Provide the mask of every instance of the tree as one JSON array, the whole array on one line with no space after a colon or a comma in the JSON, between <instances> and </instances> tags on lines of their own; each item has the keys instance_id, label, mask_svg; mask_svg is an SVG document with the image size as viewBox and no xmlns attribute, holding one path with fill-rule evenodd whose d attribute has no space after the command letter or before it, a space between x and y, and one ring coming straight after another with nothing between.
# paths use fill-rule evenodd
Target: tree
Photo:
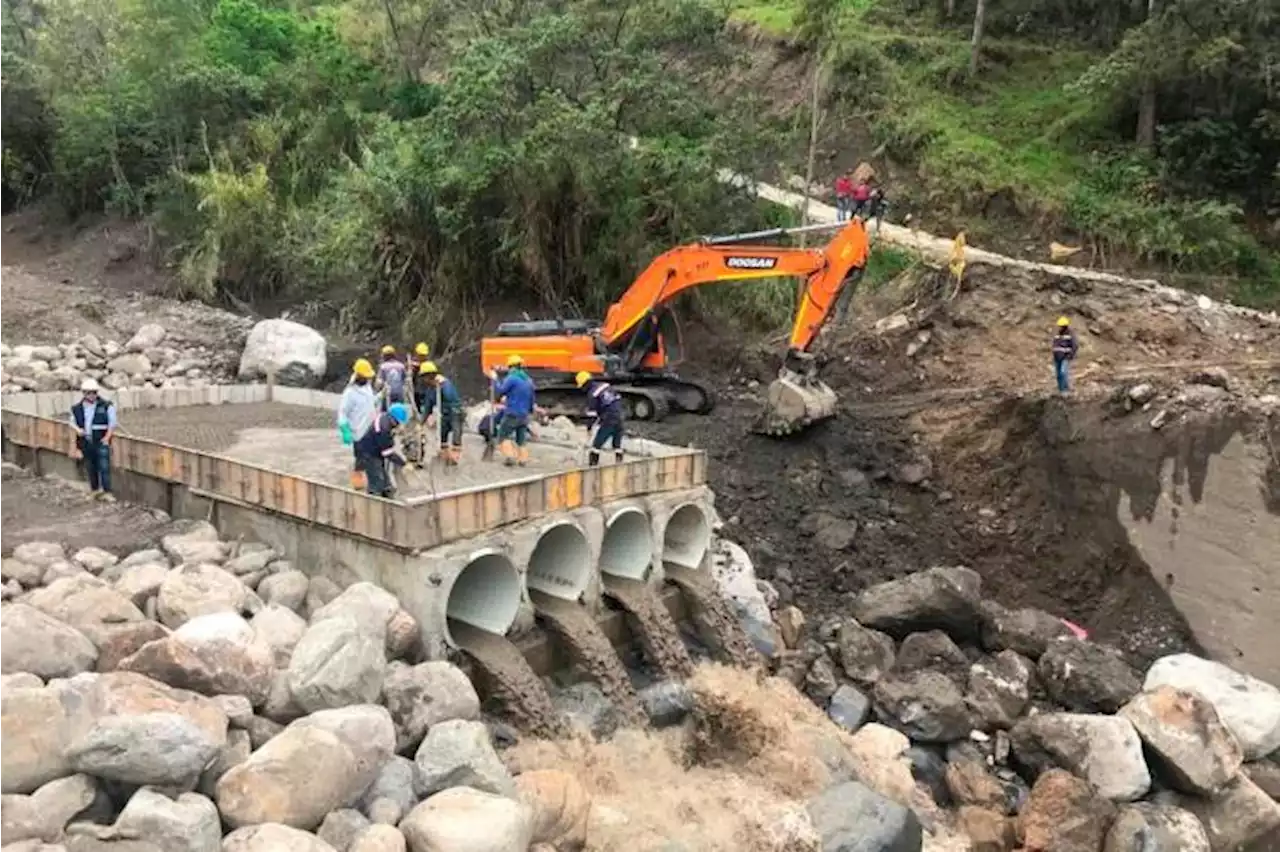
<instances>
[{"instance_id":1,"label":"tree","mask_svg":"<svg viewBox=\"0 0 1280 852\"><path fill-rule=\"evenodd\" d=\"M974 16L969 63L969 74L976 74L979 66L981 49L984 33L987 5L987 0L976 0L975 12Z\"/></svg>"}]
</instances>

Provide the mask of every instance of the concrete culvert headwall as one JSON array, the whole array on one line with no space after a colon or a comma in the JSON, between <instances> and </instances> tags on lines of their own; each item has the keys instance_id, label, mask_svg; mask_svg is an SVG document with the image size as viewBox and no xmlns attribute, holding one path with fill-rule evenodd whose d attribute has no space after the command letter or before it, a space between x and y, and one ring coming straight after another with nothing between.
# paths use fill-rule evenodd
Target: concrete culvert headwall
<instances>
[{"instance_id":1,"label":"concrete culvert headwall","mask_svg":"<svg viewBox=\"0 0 1280 852\"><path fill-rule=\"evenodd\" d=\"M518 572L510 559L497 551L486 551L473 556L457 576L449 592L446 605L447 619L456 620L498 635L505 635L514 622L521 602L521 586Z\"/></svg>"},{"instance_id":2,"label":"concrete culvert headwall","mask_svg":"<svg viewBox=\"0 0 1280 852\"><path fill-rule=\"evenodd\" d=\"M615 514L608 520L603 540L600 567L601 571L608 575L644 581L653 559L653 539L649 517L638 509L623 509Z\"/></svg>"},{"instance_id":3,"label":"concrete culvert headwall","mask_svg":"<svg viewBox=\"0 0 1280 852\"><path fill-rule=\"evenodd\" d=\"M562 599L576 602L588 586L591 570L591 552L586 536L579 527L571 523L561 523L551 526L542 533L530 557L527 575L528 588Z\"/></svg>"},{"instance_id":4,"label":"concrete culvert headwall","mask_svg":"<svg viewBox=\"0 0 1280 852\"><path fill-rule=\"evenodd\" d=\"M710 523L703 508L695 503L687 503L677 508L672 514L665 527L662 557L663 561L689 568L699 568L710 545L711 535Z\"/></svg>"}]
</instances>

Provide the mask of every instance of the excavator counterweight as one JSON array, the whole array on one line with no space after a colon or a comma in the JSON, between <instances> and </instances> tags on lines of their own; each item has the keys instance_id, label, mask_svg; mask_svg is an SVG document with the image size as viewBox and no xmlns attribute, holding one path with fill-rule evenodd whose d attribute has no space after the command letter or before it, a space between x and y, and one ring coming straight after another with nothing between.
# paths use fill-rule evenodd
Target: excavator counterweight
<instances>
[{"instance_id":1,"label":"excavator counterweight","mask_svg":"<svg viewBox=\"0 0 1280 852\"><path fill-rule=\"evenodd\" d=\"M708 238L667 251L654 260L609 309L602 323L579 320L553 320L503 324L495 335L482 340L481 359L485 372L504 363L509 355L519 354L538 386L540 399L563 397L568 402L582 397L572 377L580 371L605 378L622 394L631 416L640 420L659 420L670 410L708 414L714 403L708 388L678 376L673 368L683 357L683 344L671 303L683 291L709 283L799 277L805 281L779 376L769 387L756 431L772 435L789 435L836 414L836 393L819 379L811 349L846 287L852 285L864 270L870 249L864 223L855 218L849 222ZM836 232L826 247L810 249L762 244L755 241L819 230Z\"/></svg>"}]
</instances>

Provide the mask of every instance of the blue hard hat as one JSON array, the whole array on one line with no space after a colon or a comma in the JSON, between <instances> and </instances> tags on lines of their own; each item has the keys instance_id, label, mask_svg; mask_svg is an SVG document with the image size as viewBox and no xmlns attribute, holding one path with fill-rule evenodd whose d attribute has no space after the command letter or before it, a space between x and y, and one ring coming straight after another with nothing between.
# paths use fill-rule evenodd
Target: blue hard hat
<instances>
[{"instance_id":1,"label":"blue hard hat","mask_svg":"<svg viewBox=\"0 0 1280 852\"><path fill-rule=\"evenodd\" d=\"M388 407L388 412L393 420L400 424L406 423L410 418L410 412L408 406L402 403L394 403Z\"/></svg>"}]
</instances>

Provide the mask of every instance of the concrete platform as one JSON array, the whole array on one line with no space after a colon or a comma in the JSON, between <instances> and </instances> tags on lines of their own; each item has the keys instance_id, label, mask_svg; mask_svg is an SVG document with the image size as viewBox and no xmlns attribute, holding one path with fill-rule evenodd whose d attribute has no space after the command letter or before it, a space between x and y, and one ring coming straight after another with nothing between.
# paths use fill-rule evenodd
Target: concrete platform
<instances>
[{"instance_id":1,"label":"concrete platform","mask_svg":"<svg viewBox=\"0 0 1280 852\"><path fill-rule=\"evenodd\" d=\"M339 442L333 410L278 402L265 402L230 405L205 405L121 411L121 432L184 448L217 454L250 464L337 486L347 486L352 465L352 450ZM498 461L482 461L484 442L477 433L464 434L463 463L456 467L443 465L436 458L423 470L406 471L397 477L398 499L418 498L501 484L513 480L572 470L586 464L581 439L575 444L567 442L564 430L544 429L547 438L559 437L562 441L536 440L531 443L531 460L526 467L509 468ZM426 430L429 443L433 430Z\"/></svg>"},{"instance_id":2,"label":"concrete platform","mask_svg":"<svg viewBox=\"0 0 1280 852\"><path fill-rule=\"evenodd\" d=\"M579 432L544 430L531 467L514 469L479 462L474 436L463 468L435 477L444 487L409 500L387 501L346 488L351 453L338 442L333 424L335 394L258 385L116 393L123 429L113 445L113 479L120 498L166 510L173 516L209 519L227 538L241 537L270 543L309 575L329 577L342 587L364 579L391 590L420 623L428 656L441 658L454 643L448 625L452 619L498 635L519 635L535 623L531 591L583 605L592 615L603 615L602 596L608 576L661 587L667 564L706 569L714 533L712 495L706 487L706 457L699 451L637 442L623 463L584 468ZM4 456L39 474L79 475L71 454L75 435L65 416L77 393L10 394L3 398ZM188 449L169 440L207 448Z\"/></svg>"}]
</instances>

